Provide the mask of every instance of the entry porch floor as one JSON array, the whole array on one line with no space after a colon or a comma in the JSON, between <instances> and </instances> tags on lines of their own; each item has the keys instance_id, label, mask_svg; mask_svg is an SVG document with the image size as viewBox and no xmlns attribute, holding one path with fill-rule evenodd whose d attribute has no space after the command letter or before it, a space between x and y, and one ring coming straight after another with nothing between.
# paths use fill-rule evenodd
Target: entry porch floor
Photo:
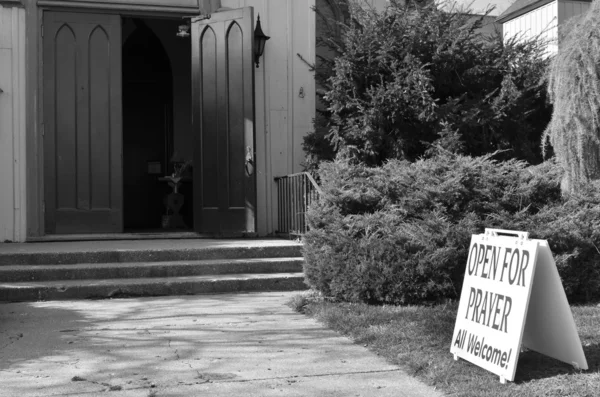
<instances>
[{"instance_id":1,"label":"entry porch floor","mask_svg":"<svg viewBox=\"0 0 600 397\"><path fill-rule=\"evenodd\" d=\"M39 242L83 241L127 240L151 240L164 239L168 240L179 239L210 239L215 240L214 236L209 234L203 234L185 229L173 229L169 230L161 229L151 230L127 230L122 233L110 233L102 234L98 233L90 234L55 234L36 237L30 237L26 240L30 243Z\"/></svg>"}]
</instances>

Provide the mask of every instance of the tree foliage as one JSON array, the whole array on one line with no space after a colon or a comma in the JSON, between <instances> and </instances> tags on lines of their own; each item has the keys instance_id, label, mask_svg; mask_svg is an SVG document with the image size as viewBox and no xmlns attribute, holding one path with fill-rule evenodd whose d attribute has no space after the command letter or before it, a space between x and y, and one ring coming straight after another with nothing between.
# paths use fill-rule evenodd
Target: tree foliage
<instances>
[{"instance_id":1,"label":"tree foliage","mask_svg":"<svg viewBox=\"0 0 600 397\"><path fill-rule=\"evenodd\" d=\"M580 18L572 18L562 27L559 51L552 61L548 74L548 90L549 98L554 105L552 116L544 135L544 143L548 139L552 145L555 153L565 171L562 187L564 193L574 193L584 188L589 182L600 178L600 29L600 2L593 2L587 13Z\"/></svg>"},{"instance_id":2,"label":"tree foliage","mask_svg":"<svg viewBox=\"0 0 600 397\"><path fill-rule=\"evenodd\" d=\"M425 154L433 145L475 156L505 149L503 157L513 157L537 163L542 159L539 147L541 135L551 114L545 96L545 89L540 81L546 64L541 56L543 48L539 41L510 41L504 44L500 32L487 35L480 32L486 16L477 17L459 12L444 12L431 3L420 7L393 0L385 12L379 12L350 0L346 10L348 17L328 24L340 34L332 34L320 41L338 57L320 62L323 67L317 69L317 78L325 91L322 99L326 106L315 129L305 140L305 149L310 157L329 159L336 154L374 165L381 164L388 159L402 159L413 160Z\"/></svg>"}]
</instances>

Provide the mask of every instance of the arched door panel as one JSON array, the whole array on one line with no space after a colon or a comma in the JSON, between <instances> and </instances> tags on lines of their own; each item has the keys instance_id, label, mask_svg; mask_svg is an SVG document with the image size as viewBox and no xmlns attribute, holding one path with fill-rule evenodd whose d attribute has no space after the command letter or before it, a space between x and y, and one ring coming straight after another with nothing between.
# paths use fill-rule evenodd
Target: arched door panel
<instances>
[{"instance_id":1,"label":"arched door panel","mask_svg":"<svg viewBox=\"0 0 600 397\"><path fill-rule=\"evenodd\" d=\"M121 67L121 28L119 15L53 12L45 11L44 15L43 60L44 118L44 188L45 232L58 234L122 232L122 200Z\"/></svg>"},{"instance_id":2,"label":"arched door panel","mask_svg":"<svg viewBox=\"0 0 600 397\"><path fill-rule=\"evenodd\" d=\"M255 167L253 38L254 24L252 7L213 13L210 19L194 22L192 29L192 85L193 131L195 139L194 164L194 227L199 232L231 235L255 232L256 186Z\"/></svg>"}]
</instances>

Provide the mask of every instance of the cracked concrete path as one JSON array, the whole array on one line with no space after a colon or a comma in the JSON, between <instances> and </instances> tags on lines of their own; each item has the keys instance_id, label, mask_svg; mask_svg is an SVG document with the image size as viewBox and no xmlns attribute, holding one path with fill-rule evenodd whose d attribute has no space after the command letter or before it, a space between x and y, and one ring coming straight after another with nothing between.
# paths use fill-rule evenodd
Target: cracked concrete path
<instances>
[{"instance_id":1,"label":"cracked concrete path","mask_svg":"<svg viewBox=\"0 0 600 397\"><path fill-rule=\"evenodd\" d=\"M266 293L208 295L152 298L137 298L94 301L64 301L0 304L0 393L3 397L50 396L240 396L438 396L442 395L407 375L397 367L311 319L294 312L284 304L298 292L271 292Z\"/></svg>"}]
</instances>

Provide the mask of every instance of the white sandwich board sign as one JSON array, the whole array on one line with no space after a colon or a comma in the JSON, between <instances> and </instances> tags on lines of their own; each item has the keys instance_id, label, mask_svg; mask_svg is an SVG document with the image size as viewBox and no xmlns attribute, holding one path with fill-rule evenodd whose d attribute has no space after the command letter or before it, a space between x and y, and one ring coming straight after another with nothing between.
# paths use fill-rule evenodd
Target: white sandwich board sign
<instances>
[{"instance_id":1,"label":"white sandwich board sign","mask_svg":"<svg viewBox=\"0 0 600 397\"><path fill-rule=\"evenodd\" d=\"M528 239L528 233L495 229L486 229L484 234L472 236L452 342L450 351L456 360L460 357L498 375L502 383L514 380L519 353L522 346L573 365L581 369L588 369L587 364L569 305L551 252L546 240Z\"/></svg>"}]
</instances>

